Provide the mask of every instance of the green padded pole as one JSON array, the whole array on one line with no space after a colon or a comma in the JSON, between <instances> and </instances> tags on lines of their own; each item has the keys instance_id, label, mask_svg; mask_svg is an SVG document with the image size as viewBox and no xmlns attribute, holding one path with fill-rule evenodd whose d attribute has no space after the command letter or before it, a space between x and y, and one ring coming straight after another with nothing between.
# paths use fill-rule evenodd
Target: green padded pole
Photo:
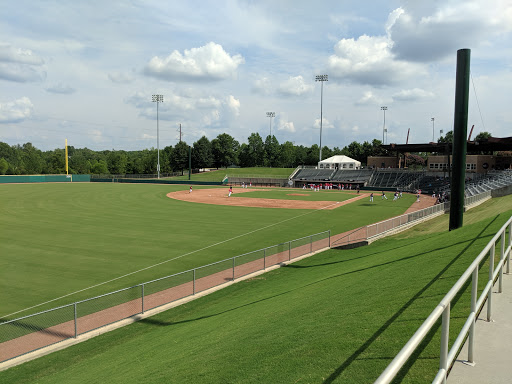
<instances>
[{"instance_id":1,"label":"green padded pole","mask_svg":"<svg viewBox=\"0 0 512 384\"><path fill-rule=\"evenodd\" d=\"M454 130L453 141L453 158L452 162L453 168L451 184L449 231L463 226L464 197L466 164L467 134L468 110L470 75L470 49L459 49L457 53L456 88L455 93Z\"/></svg>"}]
</instances>

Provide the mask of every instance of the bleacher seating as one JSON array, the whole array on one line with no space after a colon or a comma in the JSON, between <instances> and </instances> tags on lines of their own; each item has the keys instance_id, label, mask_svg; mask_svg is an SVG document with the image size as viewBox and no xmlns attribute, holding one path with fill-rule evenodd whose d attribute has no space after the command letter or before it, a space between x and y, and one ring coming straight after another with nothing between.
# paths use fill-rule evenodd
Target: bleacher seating
<instances>
[{"instance_id":1,"label":"bleacher seating","mask_svg":"<svg viewBox=\"0 0 512 384\"><path fill-rule=\"evenodd\" d=\"M335 171L330 169L301 169L294 175L294 180L315 181L319 181L330 180L331 176Z\"/></svg>"}]
</instances>

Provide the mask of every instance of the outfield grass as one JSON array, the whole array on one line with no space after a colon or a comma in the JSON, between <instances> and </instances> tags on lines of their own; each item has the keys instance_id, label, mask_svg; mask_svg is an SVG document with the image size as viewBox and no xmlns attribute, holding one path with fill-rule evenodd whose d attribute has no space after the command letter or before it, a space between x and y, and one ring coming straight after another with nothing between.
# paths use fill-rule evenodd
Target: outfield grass
<instances>
[{"instance_id":1,"label":"outfield grass","mask_svg":"<svg viewBox=\"0 0 512 384\"><path fill-rule=\"evenodd\" d=\"M479 221L458 230L423 234L417 230L415 237L393 236L354 250L330 250L253 279L241 282L202 298L126 327L0 373L0 383L61 383L65 382L112 383L140 382L145 383L177 382L210 383L366 383L373 382L402 347L476 256L512 214L512 199L508 196L485 204L466 213L480 217ZM430 383L438 369L439 329L437 325L420 348L414 363L399 374L404 383ZM451 334L452 342L465 319L469 305L469 293L467 289L452 305ZM419 226L430 228L446 218L439 217ZM485 262L481 267L480 277L482 282L488 277Z\"/></svg>"},{"instance_id":2,"label":"outfield grass","mask_svg":"<svg viewBox=\"0 0 512 384\"><path fill-rule=\"evenodd\" d=\"M168 192L184 189L188 186L111 183L67 183L63 184L34 184L0 185L0 255L0 318L9 319L102 294L269 246L327 230L339 233L403 213L414 202L414 197L407 195L397 202L376 200L372 205L366 198L333 210L306 210L234 207L192 203L166 198ZM84 291L29 311L7 316L12 313L80 290ZM87 288L171 259L157 268L151 268L91 289ZM322 191L315 194L327 199L335 195L332 191Z\"/></svg>"},{"instance_id":3,"label":"outfield grass","mask_svg":"<svg viewBox=\"0 0 512 384\"><path fill-rule=\"evenodd\" d=\"M247 197L254 198L282 199L289 200L318 201L343 201L351 199L358 196L354 190L354 192L350 192L334 190L330 190L322 191L322 193L314 192L309 190L295 189L274 189L249 192L237 193L236 188L232 197L236 198L239 197L243 198ZM377 203L377 199L375 199L375 204ZM367 199L364 201L368 201L368 197Z\"/></svg>"}]
</instances>

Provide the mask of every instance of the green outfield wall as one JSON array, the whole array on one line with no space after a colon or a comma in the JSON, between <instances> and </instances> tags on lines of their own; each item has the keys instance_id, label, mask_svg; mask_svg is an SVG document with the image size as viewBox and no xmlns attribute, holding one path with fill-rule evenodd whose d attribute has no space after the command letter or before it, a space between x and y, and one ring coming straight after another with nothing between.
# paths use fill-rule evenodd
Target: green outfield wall
<instances>
[{"instance_id":1,"label":"green outfield wall","mask_svg":"<svg viewBox=\"0 0 512 384\"><path fill-rule=\"evenodd\" d=\"M166 180L158 179L136 179L114 178L93 178L89 180L92 182L105 182L128 183L155 184L168 184L191 185L223 185L223 182L201 181Z\"/></svg>"},{"instance_id":2,"label":"green outfield wall","mask_svg":"<svg viewBox=\"0 0 512 384\"><path fill-rule=\"evenodd\" d=\"M38 183L61 182L90 182L90 175L85 175L4 175L0 176L0 184L4 183Z\"/></svg>"}]
</instances>

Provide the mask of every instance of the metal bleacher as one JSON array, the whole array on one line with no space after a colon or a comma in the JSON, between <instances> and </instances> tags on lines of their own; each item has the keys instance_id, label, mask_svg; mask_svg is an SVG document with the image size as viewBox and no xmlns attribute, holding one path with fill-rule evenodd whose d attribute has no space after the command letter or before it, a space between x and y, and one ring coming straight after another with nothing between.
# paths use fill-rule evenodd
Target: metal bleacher
<instances>
[{"instance_id":1,"label":"metal bleacher","mask_svg":"<svg viewBox=\"0 0 512 384\"><path fill-rule=\"evenodd\" d=\"M478 179L474 179L466 183L465 192L466 197L472 196L477 194L496 189L512 185L512 170L506 170L504 171L491 171L485 176Z\"/></svg>"},{"instance_id":2,"label":"metal bleacher","mask_svg":"<svg viewBox=\"0 0 512 384\"><path fill-rule=\"evenodd\" d=\"M335 170L327 169L300 169L294 176L294 180L313 181L319 181L330 180L331 177Z\"/></svg>"}]
</instances>

